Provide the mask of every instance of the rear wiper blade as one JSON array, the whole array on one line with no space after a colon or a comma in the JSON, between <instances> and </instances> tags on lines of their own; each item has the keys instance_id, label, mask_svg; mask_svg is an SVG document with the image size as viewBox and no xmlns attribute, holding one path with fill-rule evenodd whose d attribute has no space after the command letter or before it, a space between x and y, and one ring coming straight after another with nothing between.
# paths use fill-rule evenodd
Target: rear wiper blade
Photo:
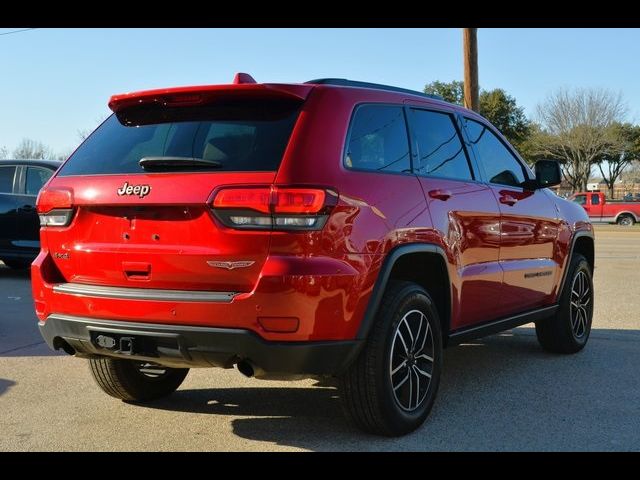
<instances>
[{"instance_id":1,"label":"rear wiper blade","mask_svg":"<svg viewBox=\"0 0 640 480\"><path fill-rule=\"evenodd\" d=\"M151 156L147 157L144 157L138 162L141 167L146 170L159 169L194 168L220 168L223 166L220 162L198 158L169 156Z\"/></svg>"}]
</instances>

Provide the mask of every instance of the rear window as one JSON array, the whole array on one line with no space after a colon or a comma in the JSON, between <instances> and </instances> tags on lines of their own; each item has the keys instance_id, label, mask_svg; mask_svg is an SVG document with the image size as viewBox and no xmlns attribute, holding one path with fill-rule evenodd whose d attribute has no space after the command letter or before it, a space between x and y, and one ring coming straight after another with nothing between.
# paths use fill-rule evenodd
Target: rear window
<instances>
[{"instance_id":1,"label":"rear window","mask_svg":"<svg viewBox=\"0 0 640 480\"><path fill-rule=\"evenodd\" d=\"M202 159L216 163L216 167L208 167L216 171L275 171L279 166L300 109L301 102L286 100L253 100L228 101L196 107L169 107L154 106L134 107L111 116L81 145L60 170L59 176L141 173L145 171L139 164L140 159L147 157L176 157Z\"/></svg>"}]
</instances>

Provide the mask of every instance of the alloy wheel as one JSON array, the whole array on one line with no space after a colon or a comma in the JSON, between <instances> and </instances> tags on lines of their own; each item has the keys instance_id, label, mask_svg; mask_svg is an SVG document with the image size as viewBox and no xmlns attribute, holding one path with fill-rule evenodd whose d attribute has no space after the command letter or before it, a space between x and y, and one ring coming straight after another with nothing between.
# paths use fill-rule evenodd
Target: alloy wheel
<instances>
[{"instance_id":1,"label":"alloy wheel","mask_svg":"<svg viewBox=\"0 0 640 480\"><path fill-rule=\"evenodd\" d=\"M434 363L434 345L433 332L426 316L420 310L411 310L402 317L395 331L391 348L390 359L390 376L394 397L398 405L405 411L414 411L421 406L425 399L430 386Z\"/></svg>"}]
</instances>

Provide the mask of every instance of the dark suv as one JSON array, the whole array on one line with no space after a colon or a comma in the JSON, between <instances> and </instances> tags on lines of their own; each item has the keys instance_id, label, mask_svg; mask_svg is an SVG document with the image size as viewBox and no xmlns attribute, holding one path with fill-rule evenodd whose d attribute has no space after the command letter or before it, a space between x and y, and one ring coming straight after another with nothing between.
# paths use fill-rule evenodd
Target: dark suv
<instances>
[{"instance_id":1,"label":"dark suv","mask_svg":"<svg viewBox=\"0 0 640 480\"><path fill-rule=\"evenodd\" d=\"M40 249L39 234L39 222L35 204L37 196L41 188L61 164L57 161L39 160L0 160L0 258L9 268L20 269L28 268L30 264L37 255Z\"/></svg>"},{"instance_id":2,"label":"dark suv","mask_svg":"<svg viewBox=\"0 0 640 480\"><path fill-rule=\"evenodd\" d=\"M546 187L561 181L557 162L538 162L534 174L499 132L476 113L414 91L340 79L322 79L300 84L257 84L246 74L238 74L233 84L156 90L113 96L108 104L114 113L72 155L39 196L38 206L42 227L42 251L32 266L33 296L42 334L50 346L89 360L95 380L106 393L124 400L149 401L169 394L179 387L190 367L234 367L247 376L266 378L335 377L345 409L359 427L378 434L401 435L421 426L432 407L440 379L443 347L534 321L540 345L551 352L574 353L583 348L589 336L593 307L594 241L592 227L583 209L552 194Z\"/></svg>"}]
</instances>

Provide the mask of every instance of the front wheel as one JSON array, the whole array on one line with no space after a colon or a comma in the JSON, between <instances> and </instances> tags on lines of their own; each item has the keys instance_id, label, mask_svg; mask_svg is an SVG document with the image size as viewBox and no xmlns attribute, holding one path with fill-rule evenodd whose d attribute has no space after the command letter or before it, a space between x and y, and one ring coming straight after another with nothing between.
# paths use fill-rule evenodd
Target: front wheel
<instances>
[{"instance_id":1,"label":"front wheel","mask_svg":"<svg viewBox=\"0 0 640 480\"><path fill-rule=\"evenodd\" d=\"M442 339L440 321L434 304L428 293L417 284L410 282L394 282L389 286L382 300L375 324L363 349L354 363L339 380L340 397L347 416L362 430L378 435L395 436L406 434L421 426L427 417L434 403L439 384L442 367Z\"/></svg>"},{"instance_id":2,"label":"front wheel","mask_svg":"<svg viewBox=\"0 0 640 480\"><path fill-rule=\"evenodd\" d=\"M635 221L634 217L633 216L624 214L625 215L620 215L617 220L617 224L621 226L629 227L634 225Z\"/></svg>"},{"instance_id":3,"label":"front wheel","mask_svg":"<svg viewBox=\"0 0 640 480\"><path fill-rule=\"evenodd\" d=\"M122 400L140 402L150 401L164 397L174 392L181 384L188 373L189 369L170 368L149 363L130 360L102 357L90 359L90 370L98 386L109 395Z\"/></svg>"},{"instance_id":4,"label":"front wheel","mask_svg":"<svg viewBox=\"0 0 640 480\"><path fill-rule=\"evenodd\" d=\"M593 285L591 268L585 257L579 254L574 254L568 267L569 269L564 287L561 293L558 310L552 317L536 322L536 332L539 343L545 350L555 353L575 353L583 349L587 342L591 330L593 311Z\"/></svg>"}]
</instances>

